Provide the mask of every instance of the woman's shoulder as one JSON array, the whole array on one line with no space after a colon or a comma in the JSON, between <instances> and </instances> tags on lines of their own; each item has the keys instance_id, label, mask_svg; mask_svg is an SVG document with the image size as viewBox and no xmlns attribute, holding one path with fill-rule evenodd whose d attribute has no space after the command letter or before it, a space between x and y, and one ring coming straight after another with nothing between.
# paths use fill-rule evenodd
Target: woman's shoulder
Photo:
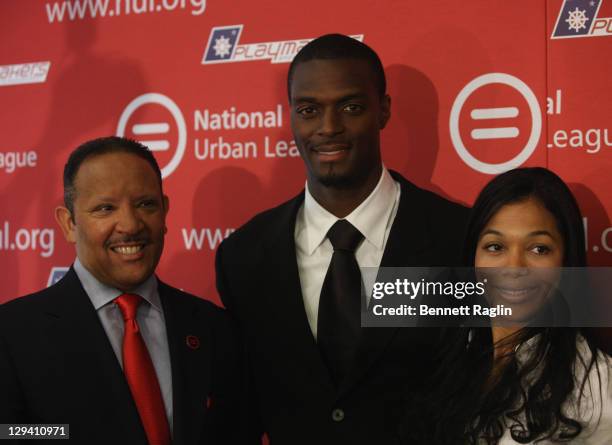
<instances>
[{"instance_id":1,"label":"woman's shoulder","mask_svg":"<svg viewBox=\"0 0 612 445\"><path fill-rule=\"evenodd\" d=\"M580 334L576 339L577 352L576 361L574 365L574 374L575 388L571 399L566 402L566 414L580 421L584 429L578 438L578 443L593 445L610 444L612 436L612 359L605 353L596 349L593 351L587 340Z\"/></svg>"},{"instance_id":2,"label":"woman's shoulder","mask_svg":"<svg viewBox=\"0 0 612 445\"><path fill-rule=\"evenodd\" d=\"M588 374L588 380L597 380L601 382L602 390L612 383L609 375L612 370L612 358L604 352L592 346L583 335L578 334L576 338L576 360L574 366L574 371L576 383L580 383L584 381L584 377Z\"/></svg>"},{"instance_id":3,"label":"woman's shoulder","mask_svg":"<svg viewBox=\"0 0 612 445\"><path fill-rule=\"evenodd\" d=\"M572 394L563 405L564 415L580 422L583 428L579 436L573 440L571 444L594 445L610 445L612 436L612 359L604 353L596 349L592 349L587 340L579 334L576 339L576 360L574 364L574 390ZM533 338L529 340L516 350L520 362L534 352L537 344ZM512 438L508 428L498 445L509 445L518 444ZM546 445L554 442L538 442Z\"/></svg>"}]
</instances>

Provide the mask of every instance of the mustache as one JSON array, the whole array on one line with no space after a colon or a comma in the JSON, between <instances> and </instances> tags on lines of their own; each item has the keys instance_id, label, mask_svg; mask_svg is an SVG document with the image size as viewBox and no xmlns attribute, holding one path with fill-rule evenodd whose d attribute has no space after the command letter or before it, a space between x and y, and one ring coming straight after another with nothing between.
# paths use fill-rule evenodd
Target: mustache
<instances>
[{"instance_id":1,"label":"mustache","mask_svg":"<svg viewBox=\"0 0 612 445\"><path fill-rule=\"evenodd\" d=\"M118 244L148 244L150 241L150 237L145 234L136 234L132 235L117 237L106 241L105 246L108 247Z\"/></svg>"}]
</instances>

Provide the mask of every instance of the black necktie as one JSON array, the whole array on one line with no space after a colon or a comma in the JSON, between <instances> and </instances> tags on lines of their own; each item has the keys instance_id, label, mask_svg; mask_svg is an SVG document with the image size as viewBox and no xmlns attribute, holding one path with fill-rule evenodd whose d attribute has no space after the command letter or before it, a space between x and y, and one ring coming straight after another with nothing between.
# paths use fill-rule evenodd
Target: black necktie
<instances>
[{"instance_id":1,"label":"black necktie","mask_svg":"<svg viewBox=\"0 0 612 445\"><path fill-rule=\"evenodd\" d=\"M353 361L359 337L361 326L360 320L361 300L361 273L354 254L356 249L364 238L360 232L346 220L338 220L331 228L327 235L334 249L329 268L325 277L321 293L318 312L317 339L321 353L337 385L346 375Z\"/></svg>"}]
</instances>

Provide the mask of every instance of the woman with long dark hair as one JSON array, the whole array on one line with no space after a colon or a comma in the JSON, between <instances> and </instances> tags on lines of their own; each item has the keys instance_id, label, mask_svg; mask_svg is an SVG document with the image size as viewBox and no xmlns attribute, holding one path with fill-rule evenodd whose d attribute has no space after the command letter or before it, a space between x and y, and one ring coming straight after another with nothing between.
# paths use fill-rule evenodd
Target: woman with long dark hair
<instances>
[{"instance_id":1,"label":"woman with long dark hair","mask_svg":"<svg viewBox=\"0 0 612 445\"><path fill-rule=\"evenodd\" d=\"M457 330L440 355L440 370L432 377L431 390L422 400L421 423L414 428L404 424L405 443L458 444L499 444L564 442L586 444L612 444L612 383L609 377L611 366L609 357L599 349L580 328L532 327L526 324L522 326L496 326ZM465 243L465 265L480 268L497 267L508 274L517 273L516 282L520 282L521 271L537 268L586 267L584 232L581 214L574 198L569 189L557 175L543 168L523 168L507 172L496 177L482 190L474 205ZM529 307L528 292L523 286L501 285L496 291L516 308Z\"/></svg>"}]
</instances>

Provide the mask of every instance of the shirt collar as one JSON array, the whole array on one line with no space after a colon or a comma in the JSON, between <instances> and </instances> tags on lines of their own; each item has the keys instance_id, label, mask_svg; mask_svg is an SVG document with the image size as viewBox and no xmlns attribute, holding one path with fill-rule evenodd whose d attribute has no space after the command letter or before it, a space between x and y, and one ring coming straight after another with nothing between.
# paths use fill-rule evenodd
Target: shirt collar
<instances>
[{"instance_id":1,"label":"shirt collar","mask_svg":"<svg viewBox=\"0 0 612 445\"><path fill-rule=\"evenodd\" d=\"M363 202L348 215L344 218L360 231L364 235L365 239L379 249L383 248L385 233L398 191L395 182L384 165L381 176L375 188ZM321 206L310 193L306 184L304 206L304 217L307 234L307 254L312 255L319 245L325 241L327 233L333 224L340 219Z\"/></svg>"},{"instance_id":2,"label":"shirt collar","mask_svg":"<svg viewBox=\"0 0 612 445\"><path fill-rule=\"evenodd\" d=\"M100 282L80 261L77 257L74 263L74 269L94 307L97 310L111 302L124 292ZM157 279L153 273L148 279L131 292L140 296L148 302L155 309L163 313L161 303L157 287Z\"/></svg>"}]
</instances>

